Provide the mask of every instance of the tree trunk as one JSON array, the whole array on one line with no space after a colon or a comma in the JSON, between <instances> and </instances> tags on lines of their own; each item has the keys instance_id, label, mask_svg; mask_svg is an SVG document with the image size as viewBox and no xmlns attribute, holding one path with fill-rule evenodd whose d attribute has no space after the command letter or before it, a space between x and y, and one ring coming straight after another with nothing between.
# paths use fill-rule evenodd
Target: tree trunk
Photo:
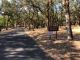
<instances>
[{"instance_id":1,"label":"tree trunk","mask_svg":"<svg viewBox=\"0 0 80 60\"><path fill-rule=\"evenodd\" d=\"M47 27L49 31L49 27L51 26L51 16L50 11L51 1L53 0L48 0L48 11L47 9L48 15L48 26Z\"/></svg>"},{"instance_id":2,"label":"tree trunk","mask_svg":"<svg viewBox=\"0 0 80 60\"><path fill-rule=\"evenodd\" d=\"M9 15L7 20L6 18L6 30L8 30L8 25L9 17Z\"/></svg>"},{"instance_id":3,"label":"tree trunk","mask_svg":"<svg viewBox=\"0 0 80 60\"><path fill-rule=\"evenodd\" d=\"M24 19L23 22L23 27L26 28L26 23Z\"/></svg>"},{"instance_id":4,"label":"tree trunk","mask_svg":"<svg viewBox=\"0 0 80 60\"><path fill-rule=\"evenodd\" d=\"M78 24L80 27L80 15L78 18Z\"/></svg>"},{"instance_id":5,"label":"tree trunk","mask_svg":"<svg viewBox=\"0 0 80 60\"><path fill-rule=\"evenodd\" d=\"M14 26L15 29L17 26L17 21L15 21Z\"/></svg>"},{"instance_id":6,"label":"tree trunk","mask_svg":"<svg viewBox=\"0 0 80 60\"><path fill-rule=\"evenodd\" d=\"M72 40L73 38L73 36L71 26L71 20L70 15L69 4L69 0L63 0L64 11L65 13L66 22L67 34L67 38L68 40Z\"/></svg>"}]
</instances>

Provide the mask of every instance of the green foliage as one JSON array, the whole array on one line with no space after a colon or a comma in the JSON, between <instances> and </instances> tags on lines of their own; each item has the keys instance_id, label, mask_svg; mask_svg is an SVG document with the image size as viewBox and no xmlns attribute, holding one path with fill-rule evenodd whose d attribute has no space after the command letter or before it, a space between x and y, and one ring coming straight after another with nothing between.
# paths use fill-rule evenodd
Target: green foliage
<instances>
[{"instance_id":1,"label":"green foliage","mask_svg":"<svg viewBox=\"0 0 80 60\"><path fill-rule=\"evenodd\" d=\"M0 26L5 26L5 20L1 15L0 20Z\"/></svg>"},{"instance_id":2,"label":"green foliage","mask_svg":"<svg viewBox=\"0 0 80 60\"><path fill-rule=\"evenodd\" d=\"M13 0L10 2L9 2L6 0L2 0L3 2L2 9L0 10L4 11L6 16L9 17L8 22L9 25L15 25L13 24L17 23L17 25L23 25L25 21L26 27L28 25L32 26L31 25L35 27L36 26L40 26L40 28L43 24L43 26L47 25L48 15L48 8L50 8L50 12L51 20L52 20L51 24L57 24L58 23L60 25L65 25L64 21L65 22L64 14L62 6L58 8L57 6L60 4L62 5L62 1L61 3L62 0L52 0L51 4L52 5L48 6L48 0ZM79 12L78 14L79 10L77 6L77 3L73 3L75 2L72 0L70 0L70 7L73 7L71 8L70 9L72 18L73 16L72 20L74 23L74 21L78 21L76 20L79 15ZM75 17L76 15L77 17ZM1 24L2 26L2 23Z\"/></svg>"}]
</instances>

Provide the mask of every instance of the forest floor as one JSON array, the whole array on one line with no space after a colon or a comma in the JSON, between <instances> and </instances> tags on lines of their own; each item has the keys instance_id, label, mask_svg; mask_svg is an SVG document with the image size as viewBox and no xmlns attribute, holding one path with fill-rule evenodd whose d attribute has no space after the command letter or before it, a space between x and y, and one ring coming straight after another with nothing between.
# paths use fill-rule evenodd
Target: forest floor
<instances>
[{"instance_id":1,"label":"forest floor","mask_svg":"<svg viewBox=\"0 0 80 60\"><path fill-rule=\"evenodd\" d=\"M35 29L35 31L28 31L26 32L25 30L26 34L27 34L35 39L35 40L39 46L43 51L47 53L47 55L52 57L53 59L58 60L80 60L80 27L78 26L72 26L73 36L73 40L69 40L68 42L67 37L66 28L64 27L60 27L59 31L57 33L57 39L55 33L57 32L51 32L51 37L50 39L50 34L47 30L46 28L39 29Z\"/></svg>"}]
</instances>

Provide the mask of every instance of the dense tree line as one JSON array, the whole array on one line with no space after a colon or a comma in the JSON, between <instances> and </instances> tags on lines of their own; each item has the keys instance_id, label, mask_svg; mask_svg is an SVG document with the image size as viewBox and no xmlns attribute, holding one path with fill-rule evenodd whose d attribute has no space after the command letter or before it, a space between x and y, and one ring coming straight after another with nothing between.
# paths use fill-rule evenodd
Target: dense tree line
<instances>
[{"instance_id":1,"label":"dense tree line","mask_svg":"<svg viewBox=\"0 0 80 60\"><path fill-rule=\"evenodd\" d=\"M13 27L13 28L18 26L28 28L30 31L31 29L34 30L36 28L49 27L52 25L62 26L66 26L68 34L69 37L67 38L72 39L72 34L71 25L76 25L76 24L80 25L80 15L79 17L80 13L80 4L79 0L9 0L11 1L6 0L2 0L2 4L0 8L0 9L3 13L2 14L4 18L3 17L4 24L3 24L6 28L7 29L9 27ZM1 23L0 25L2 25Z\"/></svg>"}]
</instances>

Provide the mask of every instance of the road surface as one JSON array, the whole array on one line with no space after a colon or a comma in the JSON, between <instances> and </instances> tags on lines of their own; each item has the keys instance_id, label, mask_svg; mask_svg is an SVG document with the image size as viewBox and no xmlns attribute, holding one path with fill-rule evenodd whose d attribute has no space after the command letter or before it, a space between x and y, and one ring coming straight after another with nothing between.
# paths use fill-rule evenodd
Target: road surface
<instances>
[{"instance_id":1,"label":"road surface","mask_svg":"<svg viewBox=\"0 0 80 60\"><path fill-rule=\"evenodd\" d=\"M23 31L23 30L20 29L19 31L19 29L11 32L3 33L0 34L0 60L54 60L50 58L51 57L46 56L46 54L39 48L37 44L34 40L35 39L33 39L25 34Z\"/></svg>"}]
</instances>

